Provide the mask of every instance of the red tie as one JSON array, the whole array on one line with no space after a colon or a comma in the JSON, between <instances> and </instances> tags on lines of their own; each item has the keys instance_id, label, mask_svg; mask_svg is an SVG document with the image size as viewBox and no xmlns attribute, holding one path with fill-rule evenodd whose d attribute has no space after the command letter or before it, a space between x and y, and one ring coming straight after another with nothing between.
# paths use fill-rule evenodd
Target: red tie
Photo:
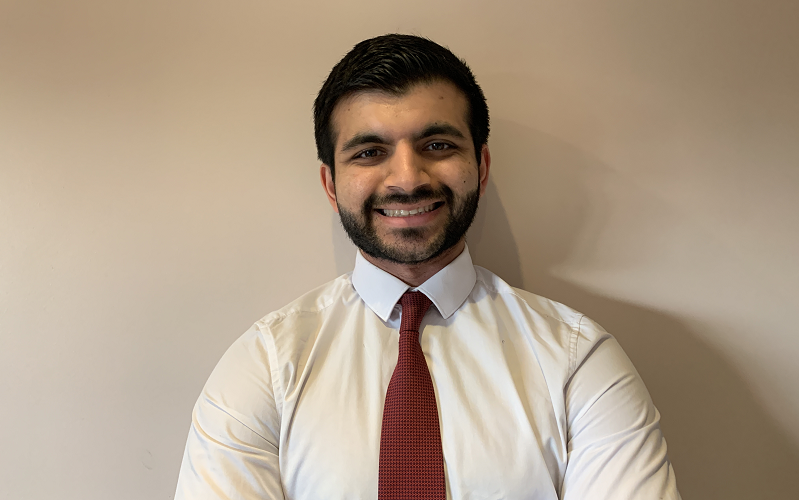
<instances>
[{"instance_id":1,"label":"red tie","mask_svg":"<svg viewBox=\"0 0 800 500\"><path fill-rule=\"evenodd\" d=\"M378 500L444 500L446 496L442 450L436 399L429 371L419 341L419 327L425 313L431 304L430 299L420 292L406 292L400 300L402 308L398 361L387 390L383 416L380 449Z\"/></svg>"}]
</instances>

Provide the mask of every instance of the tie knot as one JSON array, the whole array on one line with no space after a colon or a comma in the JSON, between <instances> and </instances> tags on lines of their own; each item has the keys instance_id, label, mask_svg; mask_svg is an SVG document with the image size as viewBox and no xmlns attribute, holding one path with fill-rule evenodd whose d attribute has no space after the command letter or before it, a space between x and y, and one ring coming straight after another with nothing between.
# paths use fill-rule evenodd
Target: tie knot
<instances>
[{"instance_id":1,"label":"tie knot","mask_svg":"<svg viewBox=\"0 0 800 500\"><path fill-rule=\"evenodd\" d=\"M400 300L402 310L400 331L410 331L419 332L419 328L423 317L425 313L431 304L431 300L427 296L420 292L408 292L404 293Z\"/></svg>"}]
</instances>

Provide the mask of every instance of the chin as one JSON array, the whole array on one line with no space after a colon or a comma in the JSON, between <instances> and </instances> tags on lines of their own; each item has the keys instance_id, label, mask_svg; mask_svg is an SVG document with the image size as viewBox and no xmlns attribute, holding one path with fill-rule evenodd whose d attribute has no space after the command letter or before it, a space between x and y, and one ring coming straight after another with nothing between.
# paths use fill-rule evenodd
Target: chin
<instances>
[{"instance_id":1,"label":"chin","mask_svg":"<svg viewBox=\"0 0 800 500\"><path fill-rule=\"evenodd\" d=\"M402 242L390 242L385 240L381 240L380 248L361 248L368 254L379 259L399 264L406 264L410 265L423 263L434 259L454 246L443 247L444 239L442 235L438 235L425 242L414 243Z\"/></svg>"}]
</instances>

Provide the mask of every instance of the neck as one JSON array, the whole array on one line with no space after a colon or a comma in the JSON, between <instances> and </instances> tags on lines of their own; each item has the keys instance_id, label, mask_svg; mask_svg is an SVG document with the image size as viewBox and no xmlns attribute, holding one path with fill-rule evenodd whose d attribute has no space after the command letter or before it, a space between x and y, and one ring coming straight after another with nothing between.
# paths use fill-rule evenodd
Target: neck
<instances>
[{"instance_id":1,"label":"neck","mask_svg":"<svg viewBox=\"0 0 800 500\"><path fill-rule=\"evenodd\" d=\"M462 238L458 243L435 258L416 264L405 264L392 262L376 258L361 252L364 258L377 267L393 275L412 287L417 287L426 281L445 267L457 257L463 250L465 246L465 240Z\"/></svg>"}]
</instances>

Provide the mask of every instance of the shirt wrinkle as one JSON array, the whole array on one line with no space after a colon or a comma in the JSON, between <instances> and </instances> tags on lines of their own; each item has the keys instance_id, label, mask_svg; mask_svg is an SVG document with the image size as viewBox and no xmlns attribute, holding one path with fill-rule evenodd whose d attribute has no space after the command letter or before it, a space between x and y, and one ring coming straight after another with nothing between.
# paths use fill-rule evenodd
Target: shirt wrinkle
<instances>
[{"instance_id":1,"label":"shirt wrinkle","mask_svg":"<svg viewBox=\"0 0 800 500\"><path fill-rule=\"evenodd\" d=\"M235 416L233 410L229 410L223 407L218 403L212 399L206 396L205 400L208 401L210 407L214 408L219 411L222 412L230 417L235 421L252 432L266 442L266 443L271 444L268 439L242 421L242 418Z\"/></svg>"},{"instance_id":2,"label":"shirt wrinkle","mask_svg":"<svg viewBox=\"0 0 800 500\"><path fill-rule=\"evenodd\" d=\"M270 381L273 393L273 399L276 405L276 411L281 419L283 412L284 399L285 395L280 384L280 372L279 363L276 356L274 340L272 336L271 327L267 324L260 321L256 323L258 335L262 343L268 359L270 374ZM268 331L269 335L264 334L264 328Z\"/></svg>"}]
</instances>

